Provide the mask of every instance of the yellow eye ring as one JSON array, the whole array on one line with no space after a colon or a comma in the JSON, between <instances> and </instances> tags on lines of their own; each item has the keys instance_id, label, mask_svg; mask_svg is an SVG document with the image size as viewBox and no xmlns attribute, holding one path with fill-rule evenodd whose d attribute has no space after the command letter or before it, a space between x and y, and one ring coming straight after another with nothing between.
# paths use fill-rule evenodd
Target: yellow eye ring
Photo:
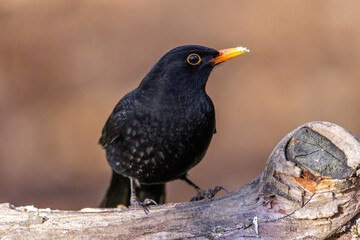
<instances>
[{"instance_id":1,"label":"yellow eye ring","mask_svg":"<svg viewBox=\"0 0 360 240\"><path fill-rule=\"evenodd\" d=\"M201 61L201 57L197 54L194 53L190 54L187 58L187 62L191 65L198 65Z\"/></svg>"}]
</instances>

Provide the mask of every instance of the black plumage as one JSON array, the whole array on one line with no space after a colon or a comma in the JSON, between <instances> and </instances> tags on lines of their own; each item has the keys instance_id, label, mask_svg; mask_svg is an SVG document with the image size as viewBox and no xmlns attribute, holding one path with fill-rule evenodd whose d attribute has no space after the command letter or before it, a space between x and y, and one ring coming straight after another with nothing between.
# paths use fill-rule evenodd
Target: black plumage
<instances>
[{"instance_id":1,"label":"black plumage","mask_svg":"<svg viewBox=\"0 0 360 240\"><path fill-rule=\"evenodd\" d=\"M141 189L137 191L138 198L142 200L149 197L160 202L164 202L164 183L179 178L191 183L186 177L186 173L193 167L201 161L205 154L215 131L215 113L213 103L204 90L209 76L215 65L242 53L238 48L231 51L233 55L229 54L229 49L221 51L201 46L189 45L175 48L167 53L155 64L136 89L124 96L116 106L105 124L99 142L106 151L106 157L114 172L112 186L102 203L102 207L114 207L116 203L128 205L128 202L114 200L120 196L129 195L129 182L127 178L138 183L141 188L150 190L141 196ZM109 197L114 193L116 188L123 188L114 195L118 197ZM152 189L158 189L154 197Z\"/></svg>"}]
</instances>

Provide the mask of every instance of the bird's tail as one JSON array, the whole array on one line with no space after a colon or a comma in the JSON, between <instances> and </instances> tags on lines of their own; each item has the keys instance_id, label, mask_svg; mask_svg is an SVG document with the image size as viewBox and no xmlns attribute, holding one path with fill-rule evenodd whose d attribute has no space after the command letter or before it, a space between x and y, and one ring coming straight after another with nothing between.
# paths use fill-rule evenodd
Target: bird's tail
<instances>
[{"instance_id":1,"label":"bird's tail","mask_svg":"<svg viewBox=\"0 0 360 240\"><path fill-rule=\"evenodd\" d=\"M112 174L112 178L107 192L100 205L101 208L115 208L119 205L123 205L127 207L130 205L130 182L129 178L123 176L113 171ZM153 200L159 204L165 204L165 183L162 184L154 184L148 185L140 184L140 187L136 187L136 193L138 200L142 202L147 198Z\"/></svg>"}]
</instances>

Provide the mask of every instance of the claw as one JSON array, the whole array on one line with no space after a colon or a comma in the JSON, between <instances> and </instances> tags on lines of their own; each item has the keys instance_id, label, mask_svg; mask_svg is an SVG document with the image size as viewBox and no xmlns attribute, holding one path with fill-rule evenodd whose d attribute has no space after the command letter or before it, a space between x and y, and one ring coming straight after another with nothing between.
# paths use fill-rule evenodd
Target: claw
<instances>
[{"instance_id":1,"label":"claw","mask_svg":"<svg viewBox=\"0 0 360 240\"><path fill-rule=\"evenodd\" d=\"M145 214L148 214L149 212L149 207L144 204L143 202L135 201L134 201L132 206L136 207L137 206L144 210Z\"/></svg>"},{"instance_id":2,"label":"claw","mask_svg":"<svg viewBox=\"0 0 360 240\"><path fill-rule=\"evenodd\" d=\"M208 192L205 191L201 189L197 189L198 193L198 194L191 198L190 201L190 202L194 201L198 201L203 199L206 198L210 200L212 200L217 193L222 190L224 190L227 194L228 192L226 188L219 186L217 186L213 189L209 188Z\"/></svg>"},{"instance_id":3,"label":"claw","mask_svg":"<svg viewBox=\"0 0 360 240\"><path fill-rule=\"evenodd\" d=\"M159 205L152 199L147 198L142 202L146 205L150 205L151 203L157 206Z\"/></svg>"},{"instance_id":4,"label":"claw","mask_svg":"<svg viewBox=\"0 0 360 240\"><path fill-rule=\"evenodd\" d=\"M150 199L146 198L148 199L146 199L142 202L140 202L136 200L132 202L132 206L137 206L144 210L145 214L148 214L150 210L151 209L147 206L151 204L151 203L155 205L158 205L154 200Z\"/></svg>"},{"instance_id":5,"label":"claw","mask_svg":"<svg viewBox=\"0 0 360 240\"><path fill-rule=\"evenodd\" d=\"M213 189L209 188L207 195L208 199L212 200L211 199L215 196L215 191Z\"/></svg>"},{"instance_id":6,"label":"claw","mask_svg":"<svg viewBox=\"0 0 360 240\"><path fill-rule=\"evenodd\" d=\"M190 202L197 201L199 201L205 198L205 195L198 194L198 195L193 196L190 200Z\"/></svg>"},{"instance_id":7,"label":"claw","mask_svg":"<svg viewBox=\"0 0 360 240\"><path fill-rule=\"evenodd\" d=\"M223 190L227 193L229 193L224 187L220 186L217 186L213 189L209 189L209 199L212 199L216 194L217 193L222 190Z\"/></svg>"}]
</instances>

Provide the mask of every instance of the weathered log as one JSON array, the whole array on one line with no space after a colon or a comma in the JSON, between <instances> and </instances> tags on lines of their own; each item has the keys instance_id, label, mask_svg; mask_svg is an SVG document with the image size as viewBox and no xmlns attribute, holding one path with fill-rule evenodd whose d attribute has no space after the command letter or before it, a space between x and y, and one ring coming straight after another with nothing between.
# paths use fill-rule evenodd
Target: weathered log
<instances>
[{"instance_id":1,"label":"weathered log","mask_svg":"<svg viewBox=\"0 0 360 240\"><path fill-rule=\"evenodd\" d=\"M299 127L284 137L270 155L263 173L253 181L241 188L222 197L190 203L174 203L153 207L147 215L141 209L84 209L80 211L64 211L26 207L15 207L9 204L0 204L0 239L165 239L327 239L358 239L356 218L359 212L359 185L360 141L344 128L325 122L312 122Z\"/></svg>"}]
</instances>

